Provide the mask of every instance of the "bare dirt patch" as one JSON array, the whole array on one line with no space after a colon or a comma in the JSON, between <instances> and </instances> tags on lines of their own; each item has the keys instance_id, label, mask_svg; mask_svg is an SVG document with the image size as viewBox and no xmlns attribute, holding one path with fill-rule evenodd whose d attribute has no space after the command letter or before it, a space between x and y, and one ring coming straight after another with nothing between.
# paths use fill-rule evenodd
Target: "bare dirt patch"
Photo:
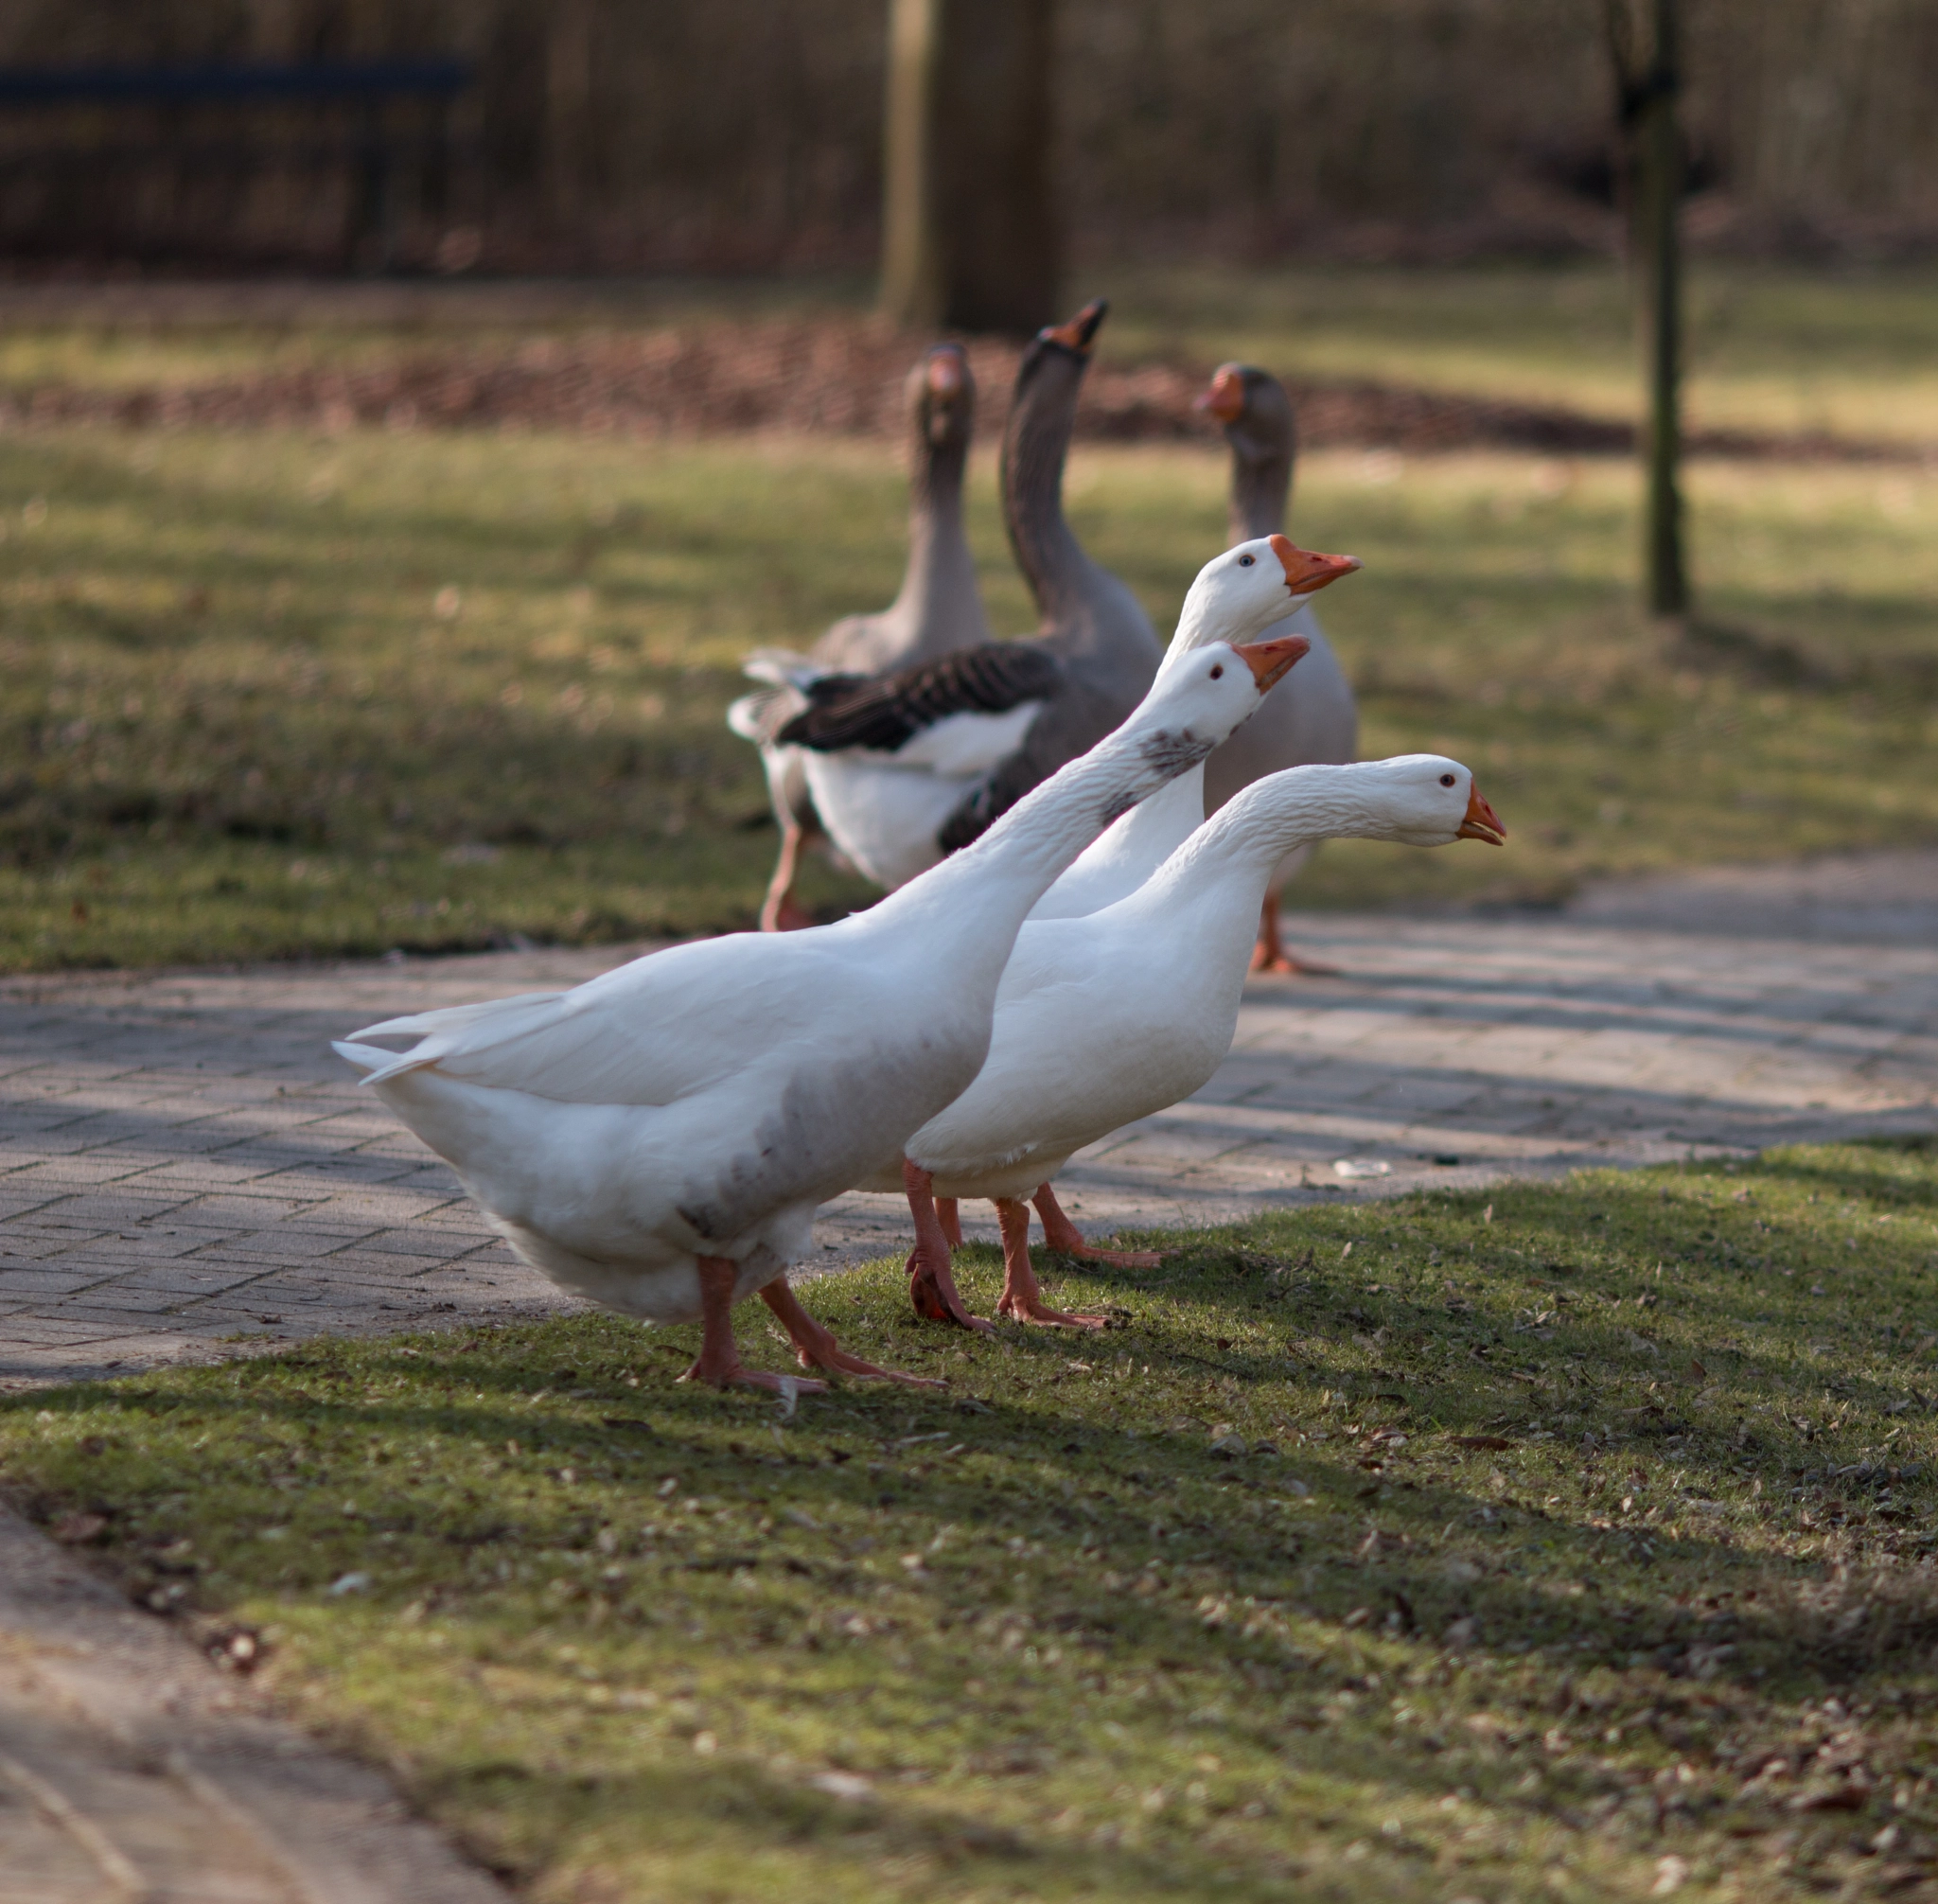
<instances>
[{"instance_id":1,"label":"bare dirt patch","mask_svg":"<svg viewBox=\"0 0 1938 1904\"><path fill-rule=\"evenodd\" d=\"M857 436L899 434L902 376L922 344L863 317L821 315L679 325L641 332L425 347L367 366L304 366L196 383L102 388L54 381L0 391L0 426L97 422L125 427L499 428L686 437L768 431ZM1293 384L1306 446L1389 448L1419 453L1489 447L1579 455L1624 455L1635 447L1631 425L1563 407L1518 403L1362 379ZM1099 362L1088 379L1077 424L1080 437L1106 441L1177 440L1207 436L1210 426L1193 408L1211 365L1149 361L1133 366ZM1938 450L1813 433L1717 431L1695 433L1689 447L1698 454L1879 463L1926 462ZM979 339L969 346L990 430L999 429L1020 352L1013 343Z\"/></svg>"}]
</instances>

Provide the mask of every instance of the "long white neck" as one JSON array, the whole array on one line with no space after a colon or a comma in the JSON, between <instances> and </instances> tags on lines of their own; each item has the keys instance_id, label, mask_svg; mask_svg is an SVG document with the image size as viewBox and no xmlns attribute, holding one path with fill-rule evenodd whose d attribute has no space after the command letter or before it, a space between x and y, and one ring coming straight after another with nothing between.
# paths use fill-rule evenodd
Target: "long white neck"
<instances>
[{"instance_id":1,"label":"long white neck","mask_svg":"<svg viewBox=\"0 0 1938 1904\"><path fill-rule=\"evenodd\" d=\"M1209 746L1161 715L1134 716L1087 753L1069 763L1013 807L975 844L944 860L841 927L890 935L924 949L938 974L991 966L991 986L1007 961L1018 929L1036 902L1102 828L1181 774L1197 781Z\"/></svg>"},{"instance_id":2,"label":"long white neck","mask_svg":"<svg viewBox=\"0 0 1938 1904\"><path fill-rule=\"evenodd\" d=\"M1395 824L1390 797L1383 798L1380 772L1385 762L1335 766L1313 765L1286 769L1251 784L1197 829L1138 890L1136 904L1163 912L1181 907L1197 908L1210 893L1230 894L1233 905L1253 923L1245 928L1251 933L1271 874L1285 855L1298 846L1329 838L1351 837L1391 837Z\"/></svg>"},{"instance_id":3,"label":"long white neck","mask_svg":"<svg viewBox=\"0 0 1938 1904\"><path fill-rule=\"evenodd\" d=\"M1178 623L1159 667L1157 679L1162 681L1191 651L1215 642L1240 642L1257 640L1267 624L1275 627L1313 599L1313 593L1295 596L1275 591L1271 611L1266 615L1247 614L1235 623L1233 604L1224 598L1216 581L1208 587L1202 581L1192 587L1181 608Z\"/></svg>"},{"instance_id":4,"label":"long white neck","mask_svg":"<svg viewBox=\"0 0 1938 1904\"><path fill-rule=\"evenodd\" d=\"M1084 916L1119 902L1141 887L1191 835L1205 818L1204 770L1198 766L1120 819L1078 858L1031 912L1038 920ZM1233 625L1233 606L1213 588L1200 583L1188 594L1173 636L1157 673L1159 683L1195 650L1215 642L1254 639L1258 628ZM1285 597L1286 613L1295 612L1312 596Z\"/></svg>"},{"instance_id":5,"label":"long white neck","mask_svg":"<svg viewBox=\"0 0 1938 1904\"><path fill-rule=\"evenodd\" d=\"M1203 821L1205 803L1203 764L1191 767L1119 819L1086 849L1039 901L1029 916L1038 920L1084 916L1111 906L1138 890L1190 837Z\"/></svg>"}]
</instances>

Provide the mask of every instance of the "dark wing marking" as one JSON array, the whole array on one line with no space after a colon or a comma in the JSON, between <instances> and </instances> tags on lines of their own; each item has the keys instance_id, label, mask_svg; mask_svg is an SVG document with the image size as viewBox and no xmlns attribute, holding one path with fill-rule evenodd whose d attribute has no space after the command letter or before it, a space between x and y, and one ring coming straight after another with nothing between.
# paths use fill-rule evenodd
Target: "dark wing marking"
<instances>
[{"instance_id":1,"label":"dark wing marking","mask_svg":"<svg viewBox=\"0 0 1938 1904\"><path fill-rule=\"evenodd\" d=\"M827 751L856 748L891 752L944 717L962 713L1000 714L1052 694L1062 680L1062 667L1050 654L1030 643L989 643L908 669L875 677L828 675L805 687L810 706L785 724L775 738L780 742Z\"/></svg>"}]
</instances>

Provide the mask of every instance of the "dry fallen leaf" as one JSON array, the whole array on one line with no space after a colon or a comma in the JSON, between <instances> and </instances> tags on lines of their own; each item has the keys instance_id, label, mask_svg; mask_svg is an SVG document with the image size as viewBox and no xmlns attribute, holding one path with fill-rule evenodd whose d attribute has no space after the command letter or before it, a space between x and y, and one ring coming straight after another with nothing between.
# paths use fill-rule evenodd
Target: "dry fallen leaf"
<instances>
[{"instance_id":1,"label":"dry fallen leaf","mask_svg":"<svg viewBox=\"0 0 1938 1904\"><path fill-rule=\"evenodd\" d=\"M67 1544L79 1544L92 1542L105 1531L108 1524L105 1517L97 1513L73 1510L54 1524L51 1532L55 1541Z\"/></svg>"}]
</instances>

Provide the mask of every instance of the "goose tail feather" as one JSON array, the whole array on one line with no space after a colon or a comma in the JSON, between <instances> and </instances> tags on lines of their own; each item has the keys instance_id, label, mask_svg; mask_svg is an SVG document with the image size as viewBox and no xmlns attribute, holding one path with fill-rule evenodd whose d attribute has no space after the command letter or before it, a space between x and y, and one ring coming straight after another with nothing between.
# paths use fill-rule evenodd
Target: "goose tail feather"
<instances>
[{"instance_id":1,"label":"goose tail feather","mask_svg":"<svg viewBox=\"0 0 1938 1904\"><path fill-rule=\"evenodd\" d=\"M376 1086L410 1070L432 1065L454 1054L478 1052L559 1021L564 994L541 992L401 1016L367 1027L333 1046L340 1055L360 1067L370 1067L361 1083ZM406 1053L388 1051L361 1042L375 1037L414 1037L419 1041Z\"/></svg>"},{"instance_id":2,"label":"goose tail feather","mask_svg":"<svg viewBox=\"0 0 1938 1904\"><path fill-rule=\"evenodd\" d=\"M420 1062L414 1053L401 1055L349 1040L332 1041L332 1049L350 1065L363 1072L358 1083L363 1085L375 1085L396 1074L400 1070L414 1067Z\"/></svg>"}]
</instances>

